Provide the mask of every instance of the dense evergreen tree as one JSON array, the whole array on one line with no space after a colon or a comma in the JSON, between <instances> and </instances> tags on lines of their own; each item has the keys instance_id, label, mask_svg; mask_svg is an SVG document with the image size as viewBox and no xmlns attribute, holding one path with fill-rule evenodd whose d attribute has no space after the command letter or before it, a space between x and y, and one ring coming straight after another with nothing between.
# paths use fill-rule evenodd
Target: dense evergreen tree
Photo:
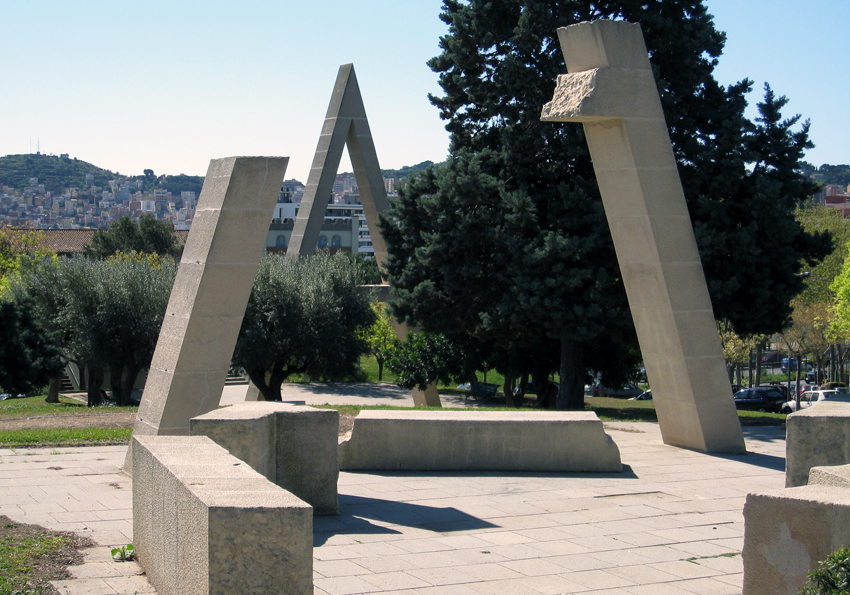
<instances>
[{"instance_id":1,"label":"dense evergreen tree","mask_svg":"<svg viewBox=\"0 0 850 595\"><path fill-rule=\"evenodd\" d=\"M432 331L460 330L524 350L542 348L554 339L560 344L561 408L582 408L586 369L603 370L607 384L623 372L620 355L634 353L635 338L619 270L581 126L540 122L541 107L552 98L557 75L566 71L556 33L558 27L603 17L641 23L666 115L716 313L743 334L778 331L790 316L789 301L803 286L796 274L801 259L816 260L828 249L828 241L805 234L793 217L793 209L813 188L795 168L808 144L807 125L792 133L796 120L780 119L784 98L776 99L768 89L757 123L744 118L749 80L724 88L711 76L725 41L700 0L603 1L507 0L503 2L444 0L441 18L450 28L440 42L442 53L428 63L439 76L444 95L431 97L451 134L450 160L442 170L430 170L405 188L391 213L380 221L390 253L387 271L399 297L394 313Z\"/></svg>"},{"instance_id":2,"label":"dense evergreen tree","mask_svg":"<svg viewBox=\"0 0 850 595\"><path fill-rule=\"evenodd\" d=\"M14 395L23 394L31 394L46 387L51 378L62 368L59 350L51 335L39 326L32 313L31 303L26 300L19 302L0 302L0 390Z\"/></svg>"},{"instance_id":3,"label":"dense evergreen tree","mask_svg":"<svg viewBox=\"0 0 850 595\"><path fill-rule=\"evenodd\" d=\"M155 216L151 214L141 215L138 223L127 217L123 217L114 222L107 230L96 230L92 237L91 244L86 247L87 255L99 258L106 258L118 252L128 254L135 252L142 254L156 254L162 256L176 256L181 252L173 226L167 222L157 220Z\"/></svg>"}]
</instances>

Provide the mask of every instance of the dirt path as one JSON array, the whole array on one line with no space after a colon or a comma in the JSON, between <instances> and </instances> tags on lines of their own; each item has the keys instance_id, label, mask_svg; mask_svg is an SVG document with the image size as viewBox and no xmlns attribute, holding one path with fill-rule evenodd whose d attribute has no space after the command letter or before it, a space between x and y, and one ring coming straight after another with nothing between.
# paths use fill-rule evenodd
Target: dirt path
<instances>
[{"instance_id":1,"label":"dirt path","mask_svg":"<svg viewBox=\"0 0 850 595\"><path fill-rule=\"evenodd\" d=\"M132 427L135 421L136 411L110 411L108 412L94 412L88 413L38 416L0 420L0 431L7 430L36 429L69 428L96 427L101 428L117 428Z\"/></svg>"}]
</instances>

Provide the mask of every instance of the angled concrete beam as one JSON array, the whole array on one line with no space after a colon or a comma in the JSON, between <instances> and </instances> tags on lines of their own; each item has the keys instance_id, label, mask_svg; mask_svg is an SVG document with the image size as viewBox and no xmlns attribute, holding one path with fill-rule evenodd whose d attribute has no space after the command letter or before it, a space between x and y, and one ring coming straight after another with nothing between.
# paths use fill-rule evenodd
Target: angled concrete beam
<instances>
[{"instance_id":1,"label":"angled concrete beam","mask_svg":"<svg viewBox=\"0 0 850 595\"><path fill-rule=\"evenodd\" d=\"M134 427L134 435L189 435L190 419L217 409L263 248L269 223L288 161L287 157L231 157L211 161L172 290ZM130 453L124 467L131 471Z\"/></svg>"},{"instance_id":2,"label":"angled concrete beam","mask_svg":"<svg viewBox=\"0 0 850 595\"><path fill-rule=\"evenodd\" d=\"M347 64L340 67L302 200L286 254L288 259L314 253L344 147L347 145L372 241L376 261L380 271L387 258L386 245L377 226L378 214L388 209L389 205L382 175L353 65ZM430 384L425 391L412 390L415 406L441 407L441 403L435 384ZM399 340L404 340L411 329L405 324L395 324L395 330Z\"/></svg>"},{"instance_id":3,"label":"angled concrete beam","mask_svg":"<svg viewBox=\"0 0 850 595\"><path fill-rule=\"evenodd\" d=\"M712 308L660 100L639 24L601 20L562 28L558 32L569 75L560 75L553 100L544 107L541 120L553 122L579 122L583 124L653 395L664 443L706 452L745 452L743 437L733 400Z\"/></svg>"}]
</instances>

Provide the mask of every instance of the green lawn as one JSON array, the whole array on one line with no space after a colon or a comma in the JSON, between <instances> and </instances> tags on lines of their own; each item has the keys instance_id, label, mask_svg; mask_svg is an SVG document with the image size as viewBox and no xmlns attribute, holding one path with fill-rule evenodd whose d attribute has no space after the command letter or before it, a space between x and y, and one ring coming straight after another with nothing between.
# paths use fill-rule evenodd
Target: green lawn
<instances>
[{"instance_id":1,"label":"green lawn","mask_svg":"<svg viewBox=\"0 0 850 595\"><path fill-rule=\"evenodd\" d=\"M80 547L89 547L95 544L86 538L50 531L39 526L17 523L4 516L0 516L0 595L39 595L57 592L50 587L49 581L66 577L64 570L70 558L79 559L76 549Z\"/></svg>"},{"instance_id":2,"label":"green lawn","mask_svg":"<svg viewBox=\"0 0 850 595\"><path fill-rule=\"evenodd\" d=\"M47 429L29 429L0 431L0 447L10 448L21 447L99 446L121 444L128 444L133 428L49 428Z\"/></svg>"},{"instance_id":3,"label":"green lawn","mask_svg":"<svg viewBox=\"0 0 850 595\"><path fill-rule=\"evenodd\" d=\"M0 430L0 447L34 447L127 444L132 431L131 428L99 428L95 427L69 428L53 428L13 430ZM60 403L46 403L44 395L0 401L0 421L42 416L63 417L78 415L94 415L116 411L127 412L136 412L138 407L119 408L109 405L90 408L76 400L60 397Z\"/></svg>"}]
</instances>

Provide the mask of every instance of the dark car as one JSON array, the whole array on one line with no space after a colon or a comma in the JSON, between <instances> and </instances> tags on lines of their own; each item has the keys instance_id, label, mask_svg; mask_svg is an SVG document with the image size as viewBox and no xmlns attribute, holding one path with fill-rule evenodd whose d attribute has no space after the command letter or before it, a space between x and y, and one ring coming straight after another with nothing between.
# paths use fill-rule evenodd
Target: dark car
<instances>
[{"instance_id":1,"label":"dark car","mask_svg":"<svg viewBox=\"0 0 850 595\"><path fill-rule=\"evenodd\" d=\"M785 400L785 395L774 387L756 387L738 391L734 396L736 409L743 410L749 410L767 412L779 412Z\"/></svg>"}]
</instances>

